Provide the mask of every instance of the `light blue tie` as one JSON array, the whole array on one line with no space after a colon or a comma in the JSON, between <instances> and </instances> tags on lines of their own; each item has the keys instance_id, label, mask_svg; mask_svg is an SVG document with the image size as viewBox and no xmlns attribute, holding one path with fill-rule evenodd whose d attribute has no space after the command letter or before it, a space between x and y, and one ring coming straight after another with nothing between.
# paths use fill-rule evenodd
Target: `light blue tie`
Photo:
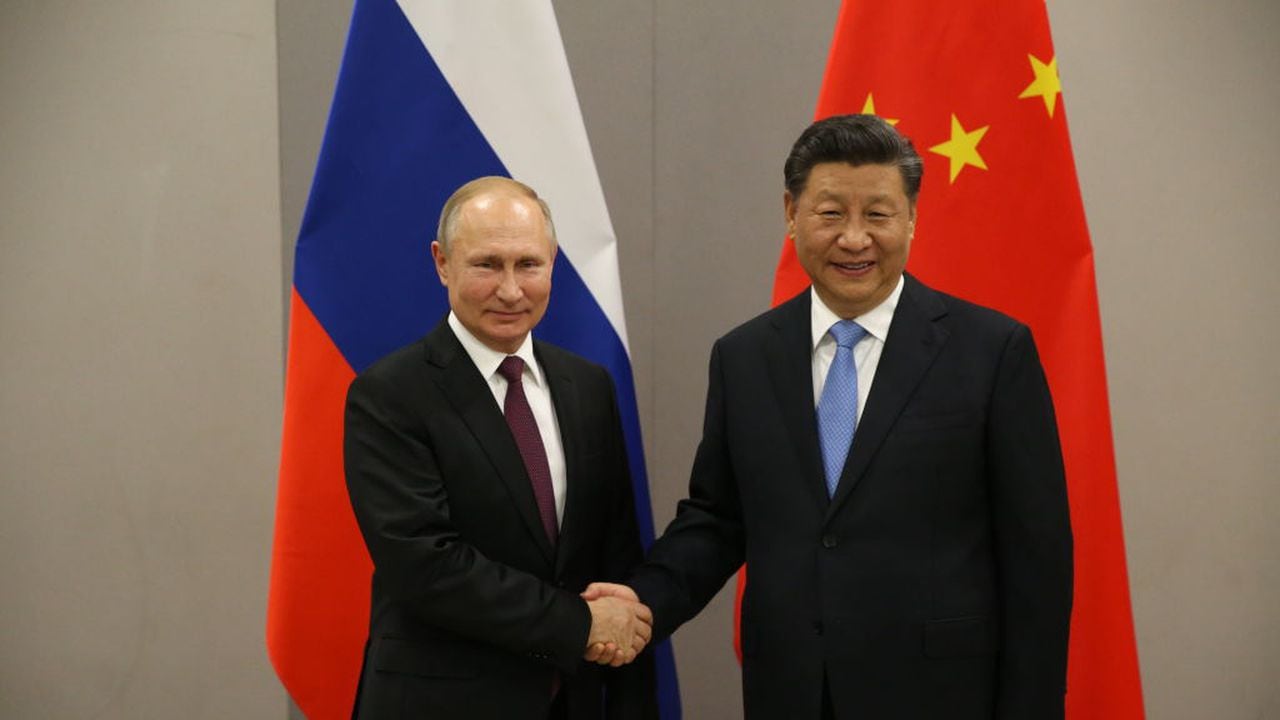
<instances>
[{"instance_id":1,"label":"light blue tie","mask_svg":"<svg viewBox=\"0 0 1280 720\"><path fill-rule=\"evenodd\" d=\"M828 332L836 341L837 349L825 381L817 409L817 415L826 481L829 496L834 496L853 438L857 421L857 373L852 351L853 346L865 335L866 330L851 320L843 320L834 324Z\"/></svg>"}]
</instances>

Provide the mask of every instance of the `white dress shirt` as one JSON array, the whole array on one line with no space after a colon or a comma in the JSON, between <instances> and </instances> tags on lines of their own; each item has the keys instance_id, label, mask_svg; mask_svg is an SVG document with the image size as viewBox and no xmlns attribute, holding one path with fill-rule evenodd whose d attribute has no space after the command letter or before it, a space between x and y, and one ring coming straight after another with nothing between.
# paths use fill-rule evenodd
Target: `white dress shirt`
<instances>
[{"instance_id":1,"label":"white dress shirt","mask_svg":"<svg viewBox=\"0 0 1280 720\"><path fill-rule=\"evenodd\" d=\"M857 374L857 402L856 415L860 421L874 378L894 313L902 292L904 281L901 275L896 287L882 303L866 313L852 319L867 332L852 348ZM815 409L820 398L825 381L837 347L834 339L828 332L835 323L843 319L825 305L815 290L811 288L811 327L813 348L812 370Z\"/></svg>"},{"instance_id":2,"label":"white dress shirt","mask_svg":"<svg viewBox=\"0 0 1280 720\"><path fill-rule=\"evenodd\" d=\"M522 384L546 452L555 500L557 524L563 519L567 478L563 446L554 407L546 377L534 354L532 336L527 336L521 346L513 355L520 357L525 363L522 379ZM504 406L508 383L497 370L507 354L491 349L478 339L450 312L448 322L475 366L487 382L501 413Z\"/></svg>"}]
</instances>

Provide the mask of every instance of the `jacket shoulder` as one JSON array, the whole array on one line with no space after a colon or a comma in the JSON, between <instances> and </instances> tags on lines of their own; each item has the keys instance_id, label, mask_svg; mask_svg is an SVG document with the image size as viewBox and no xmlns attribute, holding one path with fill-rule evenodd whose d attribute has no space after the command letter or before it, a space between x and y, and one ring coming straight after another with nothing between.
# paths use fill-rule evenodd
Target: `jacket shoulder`
<instances>
[{"instance_id":1,"label":"jacket shoulder","mask_svg":"<svg viewBox=\"0 0 1280 720\"><path fill-rule=\"evenodd\" d=\"M983 336L1005 337L1015 332L1028 330L1027 326L1015 318L995 309L931 288L909 276L902 301L915 302L928 316L945 317L947 322L955 331Z\"/></svg>"},{"instance_id":2,"label":"jacket shoulder","mask_svg":"<svg viewBox=\"0 0 1280 720\"><path fill-rule=\"evenodd\" d=\"M403 346L383 356L358 373L355 378L355 382L366 382L370 380L393 380L420 369L427 359L427 338L423 337Z\"/></svg>"},{"instance_id":3,"label":"jacket shoulder","mask_svg":"<svg viewBox=\"0 0 1280 720\"><path fill-rule=\"evenodd\" d=\"M612 376L605 367L571 351L554 344L535 339L535 352L544 370L570 376L579 379L593 378L613 383Z\"/></svg>"},{"instance_id":4,"label":"jacket shoulder","mask_svg":"<svg viewBox=\"0 0 1280 720\"><path fill-rule=\"evenodd\" d=\"M809 291L807 287L803 292L793 298L742 323L731 330L716 341L716 346L738 347L757 343L762 338L782 327L788 327L798 323L807 330L809 319Z\"/></svg>"}]
</instances>

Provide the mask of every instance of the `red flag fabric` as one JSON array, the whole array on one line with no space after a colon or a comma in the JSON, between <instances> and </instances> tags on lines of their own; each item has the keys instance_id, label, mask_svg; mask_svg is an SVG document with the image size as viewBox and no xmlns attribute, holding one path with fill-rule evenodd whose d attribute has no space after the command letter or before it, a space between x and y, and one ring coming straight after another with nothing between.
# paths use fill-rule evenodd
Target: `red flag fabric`
<instances>
[{"instance_id":1,"label":"red flag fabric","mask_svg":"<svg viewBox=\"0 0 1280 720\"><path fill-rule=\"evenodd\" d=\"M1143 712L1117 488L1092 250L1080 197L1044 0L936 3L929 0L846 0L840 10L815 119L856 112L876 113L912 139L926 166L908 271L933 287L1002 311L1028 324L1036 338L1055 402L1065 462L1075 543L1075 592L1070 642L1067 718L1141 719ZM772 296L775 306L809 285L790 242L785 242ZM739 579L739 600L746 571Z\"/></svg>"},{"instance_id":2,"label":"red flag fabric","mask_svg":"<svg viewBox=\"0 0 1280 720\"><path fill-rule=\"evenodd\" d=\"M267 642L270 659L295 703L313 720L326 720L349 717L359 675L361 654L367 632L372 568L346 494L341 458L345 393L355 374L297 290L292 292L280 471L267 626Z\"/></svg>"}]
</instances>

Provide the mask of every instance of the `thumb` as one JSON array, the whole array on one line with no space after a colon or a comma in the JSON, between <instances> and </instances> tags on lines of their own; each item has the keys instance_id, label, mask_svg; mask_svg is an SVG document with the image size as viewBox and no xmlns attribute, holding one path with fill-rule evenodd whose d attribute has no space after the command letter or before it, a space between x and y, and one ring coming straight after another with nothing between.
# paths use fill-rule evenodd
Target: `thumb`
<instances>
[{"instance_id":1,"label":"thumb","mask_svg":"<svg viewBox=\"0 0 1280 720\"><path fill-rule=\"evenodd\" d=\"M605 589L603 588L601 583L591 583L580 595L581 598L589 602L596 600L606 595Z\"/></svg>"}]
</instances>

